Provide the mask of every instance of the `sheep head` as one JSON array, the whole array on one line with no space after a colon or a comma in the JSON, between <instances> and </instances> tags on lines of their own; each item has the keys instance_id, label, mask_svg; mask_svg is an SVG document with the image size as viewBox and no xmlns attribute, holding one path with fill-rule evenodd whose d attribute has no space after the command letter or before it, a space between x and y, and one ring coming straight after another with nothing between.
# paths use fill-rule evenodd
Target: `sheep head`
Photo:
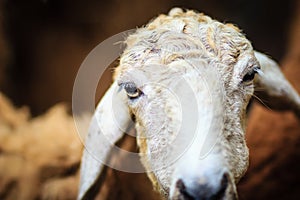
<instances>
[{"instance_id":1,"label":"sheep head","mask_svg":"<svg viewBox=\"0 0 300 200\"><path fill-rule=\"evenodd\" d=\"M269 96L273 96L279 102L286 98L294 106L290 107L299 113L299 96L284 78L275 62L261 53L255 52L249 42L236 26L229 24L223 24L204 15L190 11L185 12L180 9L176 8L170 11L168 15L161 15L146 26L139 29L126 40L127 47L120 59L120 63L115 72L115 81L99 104L93 118L86 143L86 149L83 156L81 174L81 183L79 199L87 198L91 187L103 172L103 165L90 154L96 155L99 160L109 160L111 146L120 139L133 117L137 134L137 141L140 151L140 158L155 189L160 192L163 198L176 199L237 199L236 184L245 172L248 166L248 151L244 136L245 132L246 108L253 94L255 84L259 85ZM276 92L275 83L281 85L281 90ZM112 110L112 100L114 109L117 114L117 118Z\"/></svg>"}]
</instances>

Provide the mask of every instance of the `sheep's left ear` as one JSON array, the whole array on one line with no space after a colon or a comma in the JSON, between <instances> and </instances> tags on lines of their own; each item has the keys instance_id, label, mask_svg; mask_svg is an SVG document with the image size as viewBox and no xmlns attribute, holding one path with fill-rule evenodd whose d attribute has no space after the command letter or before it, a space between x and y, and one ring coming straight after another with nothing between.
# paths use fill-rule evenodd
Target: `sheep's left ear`
<instances>
[{"instance_id":1,"label":"sheep's left ear","mask_svg":"<svg viewBox=\"0 0 300 200\"><path fill-rule=\"evenodd\" d=\"M255 87L255 95L261 99L264 103L272 109L281 110L292 110L300 118L300 99L299 95L296 91L291 85L285 77L281 71L277 63L264 54L255 51L255 55L261 67L261 71L259 72L254 81Z\"/></svg>"},{"instance_id":2,"label":"sheep's left ear","mask_svg":"<svg viewBox=\"0 0 300 200\"><path fill-rule=\"evenodd\" d=\"M124 130L126 130L130 123L131 119L127 104L126 105L127 96L123 90L119 91L116 80L108 90L99 103L92 119L87 137L85 142L85 146L81 162L80 185L78 199L92 199L98 193L99 180L104 179L105 163L107 163L110 157L111 152L114 147L116 142L121 139L124 134Z\"/></svg>"}]
</instances>

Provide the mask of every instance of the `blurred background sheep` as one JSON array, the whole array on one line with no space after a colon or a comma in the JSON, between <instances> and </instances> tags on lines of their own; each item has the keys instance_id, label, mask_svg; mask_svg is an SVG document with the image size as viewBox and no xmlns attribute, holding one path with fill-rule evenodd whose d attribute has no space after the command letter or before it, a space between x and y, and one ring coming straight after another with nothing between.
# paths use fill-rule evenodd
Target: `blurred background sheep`
<instances>
[{"instance_id":1,"label":"blurred background sheep","mask_svg":"<svg viewBox=\"0 0 300 200\"><path fill-rule=\"evenodd\" d=\"M300 71L300 3L296 0L279 1L263 0L231 0L225 1L209 0L143 1L139 0L125 1L118 0L86 1L72 0L32 0L28 1L2 0L0 4L0 89L2 93L0 97L0 199L75 199L77 194L78 174L82 145L77 135L70 112L72 89L76 73L83 60L92 49L102 41L116 33L142 25L161 13L165 13L172 7L177 6L199 10L221 21L237 24L245 33L256 49L265 52L281 63L286 76L300 92L300 82L298 78ZM250 150L250 168L239 186L240 199L299 199L300 195L299 185L300 151L300 123L292 113L275 113L254 102L250 111L247 137ZM109 170L107 180L98 195L98 199L157 199L156 194L149 194L151 185L144 174L130 174ZM98 100L110 84L111 76L109 69L102 78L97 96ZM136 150L130 139L122 145L127 149ZM140 182L139 188L132 187L132 181ZM53 106L61 101L66 103Z\"/></svg>"}]
</instances>

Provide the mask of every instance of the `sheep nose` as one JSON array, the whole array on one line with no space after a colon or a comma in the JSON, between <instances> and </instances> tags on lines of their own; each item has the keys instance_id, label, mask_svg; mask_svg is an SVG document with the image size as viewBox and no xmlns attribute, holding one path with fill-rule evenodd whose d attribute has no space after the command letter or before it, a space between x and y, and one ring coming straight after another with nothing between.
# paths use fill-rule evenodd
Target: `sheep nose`
<instances>
[{"instance_id":1,"label":"sheep nose","mask_svg":"<svg viewBox=\"0 0 300 200\"><path fill-rule=\"evenodd\" d=\"M219 200L224 199L225 195L225 192L228 186L228 174L224 173L221 178L219 183L213 183L213 185L207 183L197 184L193 184L192 186L188 186L184 183L182 179L179 179L176 183L176 187L179 191L181 199L182 200Z\"/></svg>"}]
</instances>

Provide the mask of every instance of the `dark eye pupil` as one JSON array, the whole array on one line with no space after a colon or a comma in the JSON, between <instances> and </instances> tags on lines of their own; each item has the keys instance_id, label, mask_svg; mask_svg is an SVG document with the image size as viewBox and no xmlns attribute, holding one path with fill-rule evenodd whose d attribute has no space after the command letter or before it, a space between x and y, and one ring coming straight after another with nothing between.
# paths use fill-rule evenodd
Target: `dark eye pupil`
<instances>
[{"instance_id":1,"label":"dark eye pupil","mask_svg":"<svg viewBox=\"0 0 300 200\"><path fill-rule=\"evenodd\" d=\"M258 73L258 71L260 68L259 67L255 67L254 69L253 67L253 70L249 72L244 76L242 81L245 82L252 81L254 78L256 73Z\"/></svg>"},{"instance_id":2,"label":"dark eye pupil","mask_svg":"<svg viewBox=\"0 0 300 200\"><path fill-rule=\"evenodd\" d=\"M139 97L139 95L140 97L142 93L136 86L133 82L128 82L124 84L124 88L126 92L128 97L130 98L128 99L135 99Z\"/></svg>"},{"instance_id":3,"label":"dark eye pupil","mask_svg":"<svg viewBox=\"0 0 300 200\"><path fill-rule=\"evenodd\" d=\"M247 73L243 78L243 82L245 82L253 80L255 76L256 72L254 71Z\"/></svg>"},{"instance_id":4,"label":"dark eye pupil","mask_svg":"<svg viewBox=\"0 0 300 200\"><path fill-rule=\"evenodd\" d=\"M257 66L255 67L243 77L242 82L248 82L253 80L255 76L255 74L259 72L260 70L260 66Z\"/></svg>"},{"instance_id":5,"label":"dark eye pupil","mask_svg":"<svg viewBox=\"0 0 300 200\"><path fill-rule=\"evenodd\" d=\"M138 92L138 90L135 84L131 82L127 82L129 83L125 83L124 88L128 94L134 94Z\"/></svg>"}]
</instances>

